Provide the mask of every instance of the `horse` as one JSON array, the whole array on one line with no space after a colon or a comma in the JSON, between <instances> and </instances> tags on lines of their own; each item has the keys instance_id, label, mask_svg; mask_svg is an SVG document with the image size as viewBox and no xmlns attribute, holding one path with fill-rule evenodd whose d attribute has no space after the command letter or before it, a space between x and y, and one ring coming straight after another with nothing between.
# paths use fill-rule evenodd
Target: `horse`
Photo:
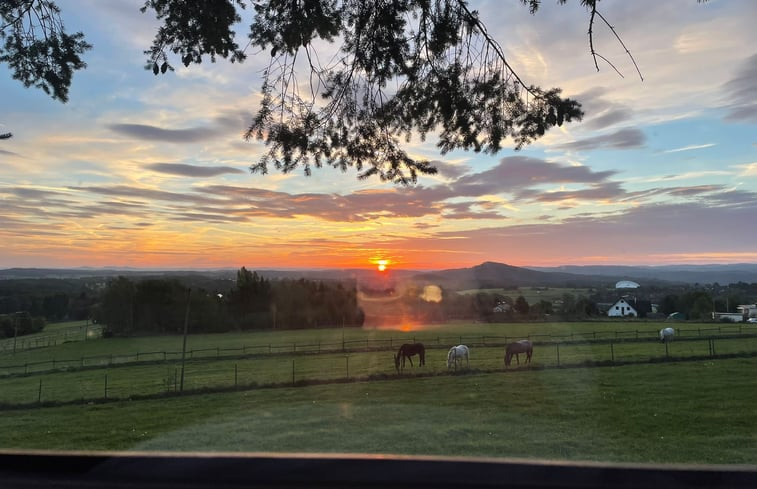
<instances>
[{"instance_id":1,"label":"horse","mask_svg":"<svg viewBox=\"0 0 757 489\"><path fill-rule=\"evenodd\" d=\"M517 363L519 364L519 353L526 353L526 358L525 363L530 363L532 358L533 348L531 341L527 340L521 340L507 344L505 351L505 366L510 366L512 357L515 354Z\"/></svg>"},{"instance_id":2,"label":"horse","mask_svg":"<svg viewBox=\"0 0 757 489\"><path fill-rule=\"evenodd\" d=\"M675 333L674 329L670 327L666 327L666 328L660 330L659 334L661 342L666 343L672 341Z\"/></svg>"},{"instance_id":3,"label":"horse","mask_svg":"<svg viewBox=\"0 0 757 489\"><path fill-rule=\"evenodd\" d=\"M404 369L406 358L410 363L413 366L412 356L417 355L419 356L419 366L425 365L425 346L421 343L414 343L412 344L402 344L398 352L394 357L395 367L399 373L400 369L400 359L401 361L401 368Z\"/></svg>"},{"instance_id":4,"label":"horse","mask_svg":"<svg viewBox=\"0 0 757 489\"><path fill-rule=\"evenodd\" d=\"M450 368L454 365L455 368L457 368L458 360L462 365L463 358L465 359L467 367L469 365L469 348L465 345L457 345L450 348L447 358L447 367Z\"/></svg>"}]
</instances>

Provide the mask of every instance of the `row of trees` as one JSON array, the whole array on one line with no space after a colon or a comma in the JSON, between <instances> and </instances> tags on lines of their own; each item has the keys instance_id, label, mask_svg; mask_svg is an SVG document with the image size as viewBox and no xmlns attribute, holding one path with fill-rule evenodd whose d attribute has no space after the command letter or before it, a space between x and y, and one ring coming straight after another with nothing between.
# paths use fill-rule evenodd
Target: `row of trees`
<instances>
[{"instance_id":1,"label":"row of trees","mask_svg":"<svg viewBox=\"0 0 757 489\"><path fill-rule=\"evenodd\" d=\"M12 314L6 314L0 315L0 338L10 338L16 336L20 336L39 332L43 330L46 324L44 317L33 317L27 312L19 312Z\"/></svg>"},{"instance_id":2,"label":"row of trees","mask_svg":"<svg viewBox=\"0 0 757 489\"><path fill-rule=\"evenodd\" d=\"M22 281L12 280L4 281L0 286L0 314L12 314L19 311L24 311L35 317L41 317L50 322L69 320L82 320L90 317L92 307L99 301L98 295L95 291L87 289L83 283L74 284L68 281L46 279L42 280L34 280L32 284L27 280Z\"/></svg>"},{"instance_id":3,"label":"row of trees","mask_svg":"<svg viewBox=\"0 0 757 489\"><path fill-rule=\"evenodd\" d=\"M341 282L318 282L306 280L268 280L243 267L238 272L235 286L226 293L217 290L191 289L176 279L157 278L134 281L122 276L110 281L104 293L101 304L95 309L95 320L106 325L106 334L121 336L140 334L175 334L183 331L186 316L191 332L220 332L233 330L310 328L335 325L362 326L364 315L358 306L355 286Z\"/></svg>"}]
</instances>

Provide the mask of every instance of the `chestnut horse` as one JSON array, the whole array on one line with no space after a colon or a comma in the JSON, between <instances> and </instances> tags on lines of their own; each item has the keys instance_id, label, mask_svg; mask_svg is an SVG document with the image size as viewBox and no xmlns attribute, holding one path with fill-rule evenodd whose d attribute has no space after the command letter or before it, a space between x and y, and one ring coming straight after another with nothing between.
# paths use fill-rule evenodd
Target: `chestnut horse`
<instances>
[{"instance_id":1,"label":"chestnut horse","mask_svg":"<svg viewBox=\"0 0 757 489\"><path fill-rule=\"evenodd\" d=\"M512 357L515 354L517 363L519 364L519 353L526 353L526 359L525 363L530 363L531 361L533 350L533 344L528 340L519 340L519 341L508 344L505 350L505 366L510 366Z\"/></svg>"},{"instance_id":2,"label":"chestnut horse","mask_svg":"<svg viewBox=\"0 0 757 489\"><path fill-rule=\"evenodd\" d=\"M394 355L395 368L396 368L398 372L405 367L405 359L409 361L411 366L413 366L412 356L417 355L419 356L419 366L425 365L425 346L421 343L415 343L411 344L403 344L399 349L398 354ZM401 362L401 368L400 365L400 360Z\"/></svg>"}]
</instances>

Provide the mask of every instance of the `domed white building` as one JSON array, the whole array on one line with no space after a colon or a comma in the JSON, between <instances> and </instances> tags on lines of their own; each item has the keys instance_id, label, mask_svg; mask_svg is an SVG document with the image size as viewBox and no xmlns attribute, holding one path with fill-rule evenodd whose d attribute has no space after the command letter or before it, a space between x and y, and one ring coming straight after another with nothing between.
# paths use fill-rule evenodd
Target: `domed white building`
<instances>
[{"instance_id":1,"label":"domed white building","mask_svg":"<svg viewBox=\"0 0 757 489\"><path fill-rule=\"evenodd\" d=\"M640 287L641 286L637 283L632 281L627 280L624 280L617 282L615 286L617 290L618 289L635 289Z\"/></svg>"}]
</instances>

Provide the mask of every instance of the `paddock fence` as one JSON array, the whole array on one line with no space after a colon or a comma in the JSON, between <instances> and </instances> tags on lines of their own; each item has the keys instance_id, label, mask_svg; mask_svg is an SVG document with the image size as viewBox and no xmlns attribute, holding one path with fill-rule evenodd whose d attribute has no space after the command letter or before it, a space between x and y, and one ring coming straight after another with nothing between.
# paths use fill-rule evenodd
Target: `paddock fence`
<instances>
[{"instance_id":1,"label":"paddock fence","mask_svg":"<svg viewBox=\"0 0 757 489\"><path fill-rule=\"evenodd\" d=\"M43 332L24 336L5 338L0 341L0 355L9 354L35 349L51 347L70 342L79 341L83 341L100 338L102 337L103 330L103 326L96 324L88 324L90 325L75 326L48 333Z\"/></svg>"},{"instance_id":2,"label":"paddock fence","mask_svg":"<svg viewBox=\"0 0 757 489\"><path fill-rule=\"evenodd\" d=\"M239 347L213 347L186 350L185 357L189 360L217 361L223 359L236 359L257 358L271 356L314 355L339 353L352 354L367 352L395 351L404 343L423 342L427 349L447 349L454 345L465 344L471 347L503 347L510 342L525 338L531 340L535 346L559 345L577 345L639 343L659 341L659 330L636 330L573 332L561 335L549 334L531 334L524 336L490 335L463 335L447 336L423 334L413 337L348 340L333 342L297 342L274 344L243 345ZM0 377L19 376L76 370L108 368L144 364L167 363L180 361L183 353L179 350L162 350L130 353L83 356L76 358L57 358L19 363L0 364ZM757 327L750 328L734 325L676 329L675 342L738 338L757 338Z\"/></svg>"},{"instance_id":3,"label":"paddock fence","mask_svg":"<svg viewBox=\"0 0 757 489\"><path fill-rule=\"evenodd\" d=\"M400 374L396 371L392 357L385 351L322 352L318 354L303 355L295 353L239 358L187 358L182 379L180 362L173 360L162 363L122 365L105 368L35 374L0 379L0 408L6 408L96 402L107 400L141 399L183 394L336 383L356 381L393 380L406 378L455 374L502 373L515 375L531 369L581 368L653 363L706 362L728 358L747 358L757 356L757 335L692 337L667 343L647 339L636 341L609 340L562 342L535 342L532 364L526 366L524 353L508 367L504 366L503 349L500 345L471 346L470 363L447 368L445 350L433 347L426 352L426 366L408 365Z\"/></svg>"}]
</instances>

